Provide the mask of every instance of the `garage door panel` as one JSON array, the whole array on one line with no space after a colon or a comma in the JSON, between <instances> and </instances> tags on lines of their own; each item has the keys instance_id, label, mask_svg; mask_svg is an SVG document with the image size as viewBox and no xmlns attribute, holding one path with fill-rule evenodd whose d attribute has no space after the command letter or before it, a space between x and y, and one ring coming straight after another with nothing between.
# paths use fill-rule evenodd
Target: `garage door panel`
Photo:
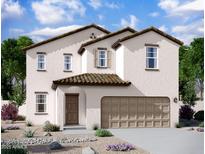
<instances>
[{"instance_id":1,"label":"garage door panel","mask_svg":"<svg viewBox=\"0 0 205 154\"><path fill-rule=\"evenodd\" d=\"M169 99L165 97L125 97L121 96L119 97L105 97L102 99L101 114L101 124L102 128L126 128L145 127L170 127L170 106Z\"/></svg>"}]
</instances>

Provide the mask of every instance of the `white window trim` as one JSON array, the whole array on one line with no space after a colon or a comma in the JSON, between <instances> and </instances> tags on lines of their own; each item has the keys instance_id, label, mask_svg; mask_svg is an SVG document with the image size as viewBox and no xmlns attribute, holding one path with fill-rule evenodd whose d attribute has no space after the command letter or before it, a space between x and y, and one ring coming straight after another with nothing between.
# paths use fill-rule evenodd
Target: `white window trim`
<instances>
[{"instance_id":1,"label":"white window trim","mask_svg":"<svg viewBox=\"0 0 205 154\"><path fill-rule=\"evenodd\" d=\"M101 68L107 68L108 66L107 62L108 64L108 51L105 49L98 49L98 58L97 56L98 60L98 67ZM105 58L100 58L100 51L105 51ZM101 66L100 63L100 59L105 59L105 66Z\"/></svg>"},{"instance_id":2,"label":"white window trim","mask_svg":"<svg viewBox=\"0 0 205 154\"><path fill-rule=\"evenodd\" d=\"M35 104L36 106L35 113L40 114L44 114L49 112L47 112L48 106L48 94L43 92L39 92L35 94L35 98L36 100ZM45 95L46 99L45 104L44 102L45 107L45 111L43 112L41 112L37 111L38 107L37 109L38 104L43 104L41 103L37 103L37 95Z\"/></svg>"},{"instance_id":3,"label":"white window trim","mask_svg":"<svg viewBox=\"0 0 205 154\"><path fill-rule=\"evenodd\" d=\"M37 70L46 70L46 54L42 53L37 53ZM44 68L42 69L38 67L39 65L38 66L39 62L39 56L42 55L44 56Z\"/></svg>"},{"instance_id":4,"label":"white window trim","mask_svg":"<svg viewBox=\"0 0 205 154\"><path fill-rule=\"evenodd\" d=\"M146 57L145 62L145 66L146 70L159 70L159 48L155 46L146 46L146 51L145 55ZM150 58L157 59L157 64L156 62L157 66L156 68L151 68L147 67L147 59ZM147 51L148 48L156 48L157 52L156 53L157 56L155 58L151 57L147 57L147 53L148 49Z\"/></svg>"},{"instance_id":5,"label":"white window trim","mask_svg":"<svg viewBox=\"0 0 205 154\"><path fill-rule=\"evenodd\" d=\"M72 62L73 64L72 58L72 54L64 54L64 71L67 72L71 72L72 70L73 65ZM65 66L65 57L68 56L70 57L70 66L71 64L70 69L66 69Z\"/></svg>"}]
</instances>

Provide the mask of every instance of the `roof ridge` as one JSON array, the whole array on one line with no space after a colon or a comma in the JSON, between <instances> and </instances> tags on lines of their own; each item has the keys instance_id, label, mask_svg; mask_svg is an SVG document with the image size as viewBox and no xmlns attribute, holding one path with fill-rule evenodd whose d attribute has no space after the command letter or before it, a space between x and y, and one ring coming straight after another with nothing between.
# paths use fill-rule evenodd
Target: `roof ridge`
<instances>
[{"instance_id":1,"label":"roof ridge","mask_svg":"<svg viewBox=\"0 0 205 154\"><path fill-rule=\"evenodd\" d=\"M114 32L112 32L108 34L97 38L93 40L90 40L82 44L78 51L79 54L82 54L83 50L84 47L97 42L108 38L113 36L117 35L126 31L129 31L133 33L134 33L138 32L132 28L128 26L126 27L121 29ZM131 33L130 35L132 35Z\"/></svg>"},{"instance_id":2,"label":"roof ridge","mask_svg":"<svg viewBox=\"0 0 205 154\"><path fill-rule=\"evenodd\" d=\"M52 41L68 36L73 34L84 30L89 28L94 27L108 34L111 32L106 29L100 26L93 23L92 24L86 25L82 27L80 27L76 29L72 30L62 34L55 36L43 41L33 44L22 49L25 51L32 48L39 46L43 44L45 44Z\"/></svg>"},{"instance_id":3,"label":"roof ridge","mask_svg":"<svg viewBox=\"0 0 205 154\"><path fill-rule=\"evenodd\" d=\"M153 26L151 26L138 32L135 32L135 33L125 37L117 40L112 46L112 48L116 49L119 45L120 42L124 41L137 36L147 32L151 30L152 30L161 35L167 38L180 45L183 45L183 42L176 38L164 32Z\"/></svg>"}]
</instances>

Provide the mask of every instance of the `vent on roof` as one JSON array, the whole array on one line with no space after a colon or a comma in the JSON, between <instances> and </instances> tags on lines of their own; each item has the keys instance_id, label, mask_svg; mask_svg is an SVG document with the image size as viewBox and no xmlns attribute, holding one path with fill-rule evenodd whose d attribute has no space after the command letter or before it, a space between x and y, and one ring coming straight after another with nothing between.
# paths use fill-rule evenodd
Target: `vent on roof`
<instances>
[{"instance_id":1,"label":"vent on roof","mask_svg":"<svg viewBox=\"0 0 205 154\"><path fill-rule=\"evenodd\" d=\"M96 39L96 37L94 33L91 33L90 38L92 39Z\"/></svg>"}]
</instances>

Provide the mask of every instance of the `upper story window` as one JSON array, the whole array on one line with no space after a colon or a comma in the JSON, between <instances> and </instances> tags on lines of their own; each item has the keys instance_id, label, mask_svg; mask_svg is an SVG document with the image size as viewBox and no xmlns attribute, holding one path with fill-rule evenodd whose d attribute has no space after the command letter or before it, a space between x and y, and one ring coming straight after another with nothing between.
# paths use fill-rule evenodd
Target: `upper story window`
<instances>
[{"instance_id":1,"label":"upper story window","mask_svg":"<svg viewBox=\"0 0 205 154\"><path fill-rule=\"evenodd\" d=\"M45 93L36 93L36 112L39 113L46 113L47 109L46 111L47 105L47 94Z\"/></svg>"},{"instance_id":2,"label":"upper story window","mask_svg":"<svg viewBox=\"0 0 205 154\"><path fill-rule=\"evenodd\" d=\"M105 49L99 49L98 52L98 67L107 67L107 50Z\"/></svg>"},{"instance_id":3,"label":"upper story window","mask_svg":"<svg viewBox=\"0 0 205 154\"><path fill-rule=\"evenodd\" d=\"M46 57L45 53L37 53L37 70L46 70L46 61L45 63L46 60L45 55Z\"/></svg>"},{"instance_id":4,"label":"upper story window","mask_svg":"<svg viewBox=\"0 0 205 154\"><path fill-rule=\"evenodd\" d=\"M64 54L64 71L72 71L72 55L70 54Z\"/></svg>"},{"instance_id":5,"label":"upper story window","mask_svg":"<svg viewBox=\"0 0 205 154\"><path fill-rule=\"evenodd\" d=\"M146 68L149 69L158 69L158 52L156 47L146 47Z\"/></svg>"}]
</instances>

